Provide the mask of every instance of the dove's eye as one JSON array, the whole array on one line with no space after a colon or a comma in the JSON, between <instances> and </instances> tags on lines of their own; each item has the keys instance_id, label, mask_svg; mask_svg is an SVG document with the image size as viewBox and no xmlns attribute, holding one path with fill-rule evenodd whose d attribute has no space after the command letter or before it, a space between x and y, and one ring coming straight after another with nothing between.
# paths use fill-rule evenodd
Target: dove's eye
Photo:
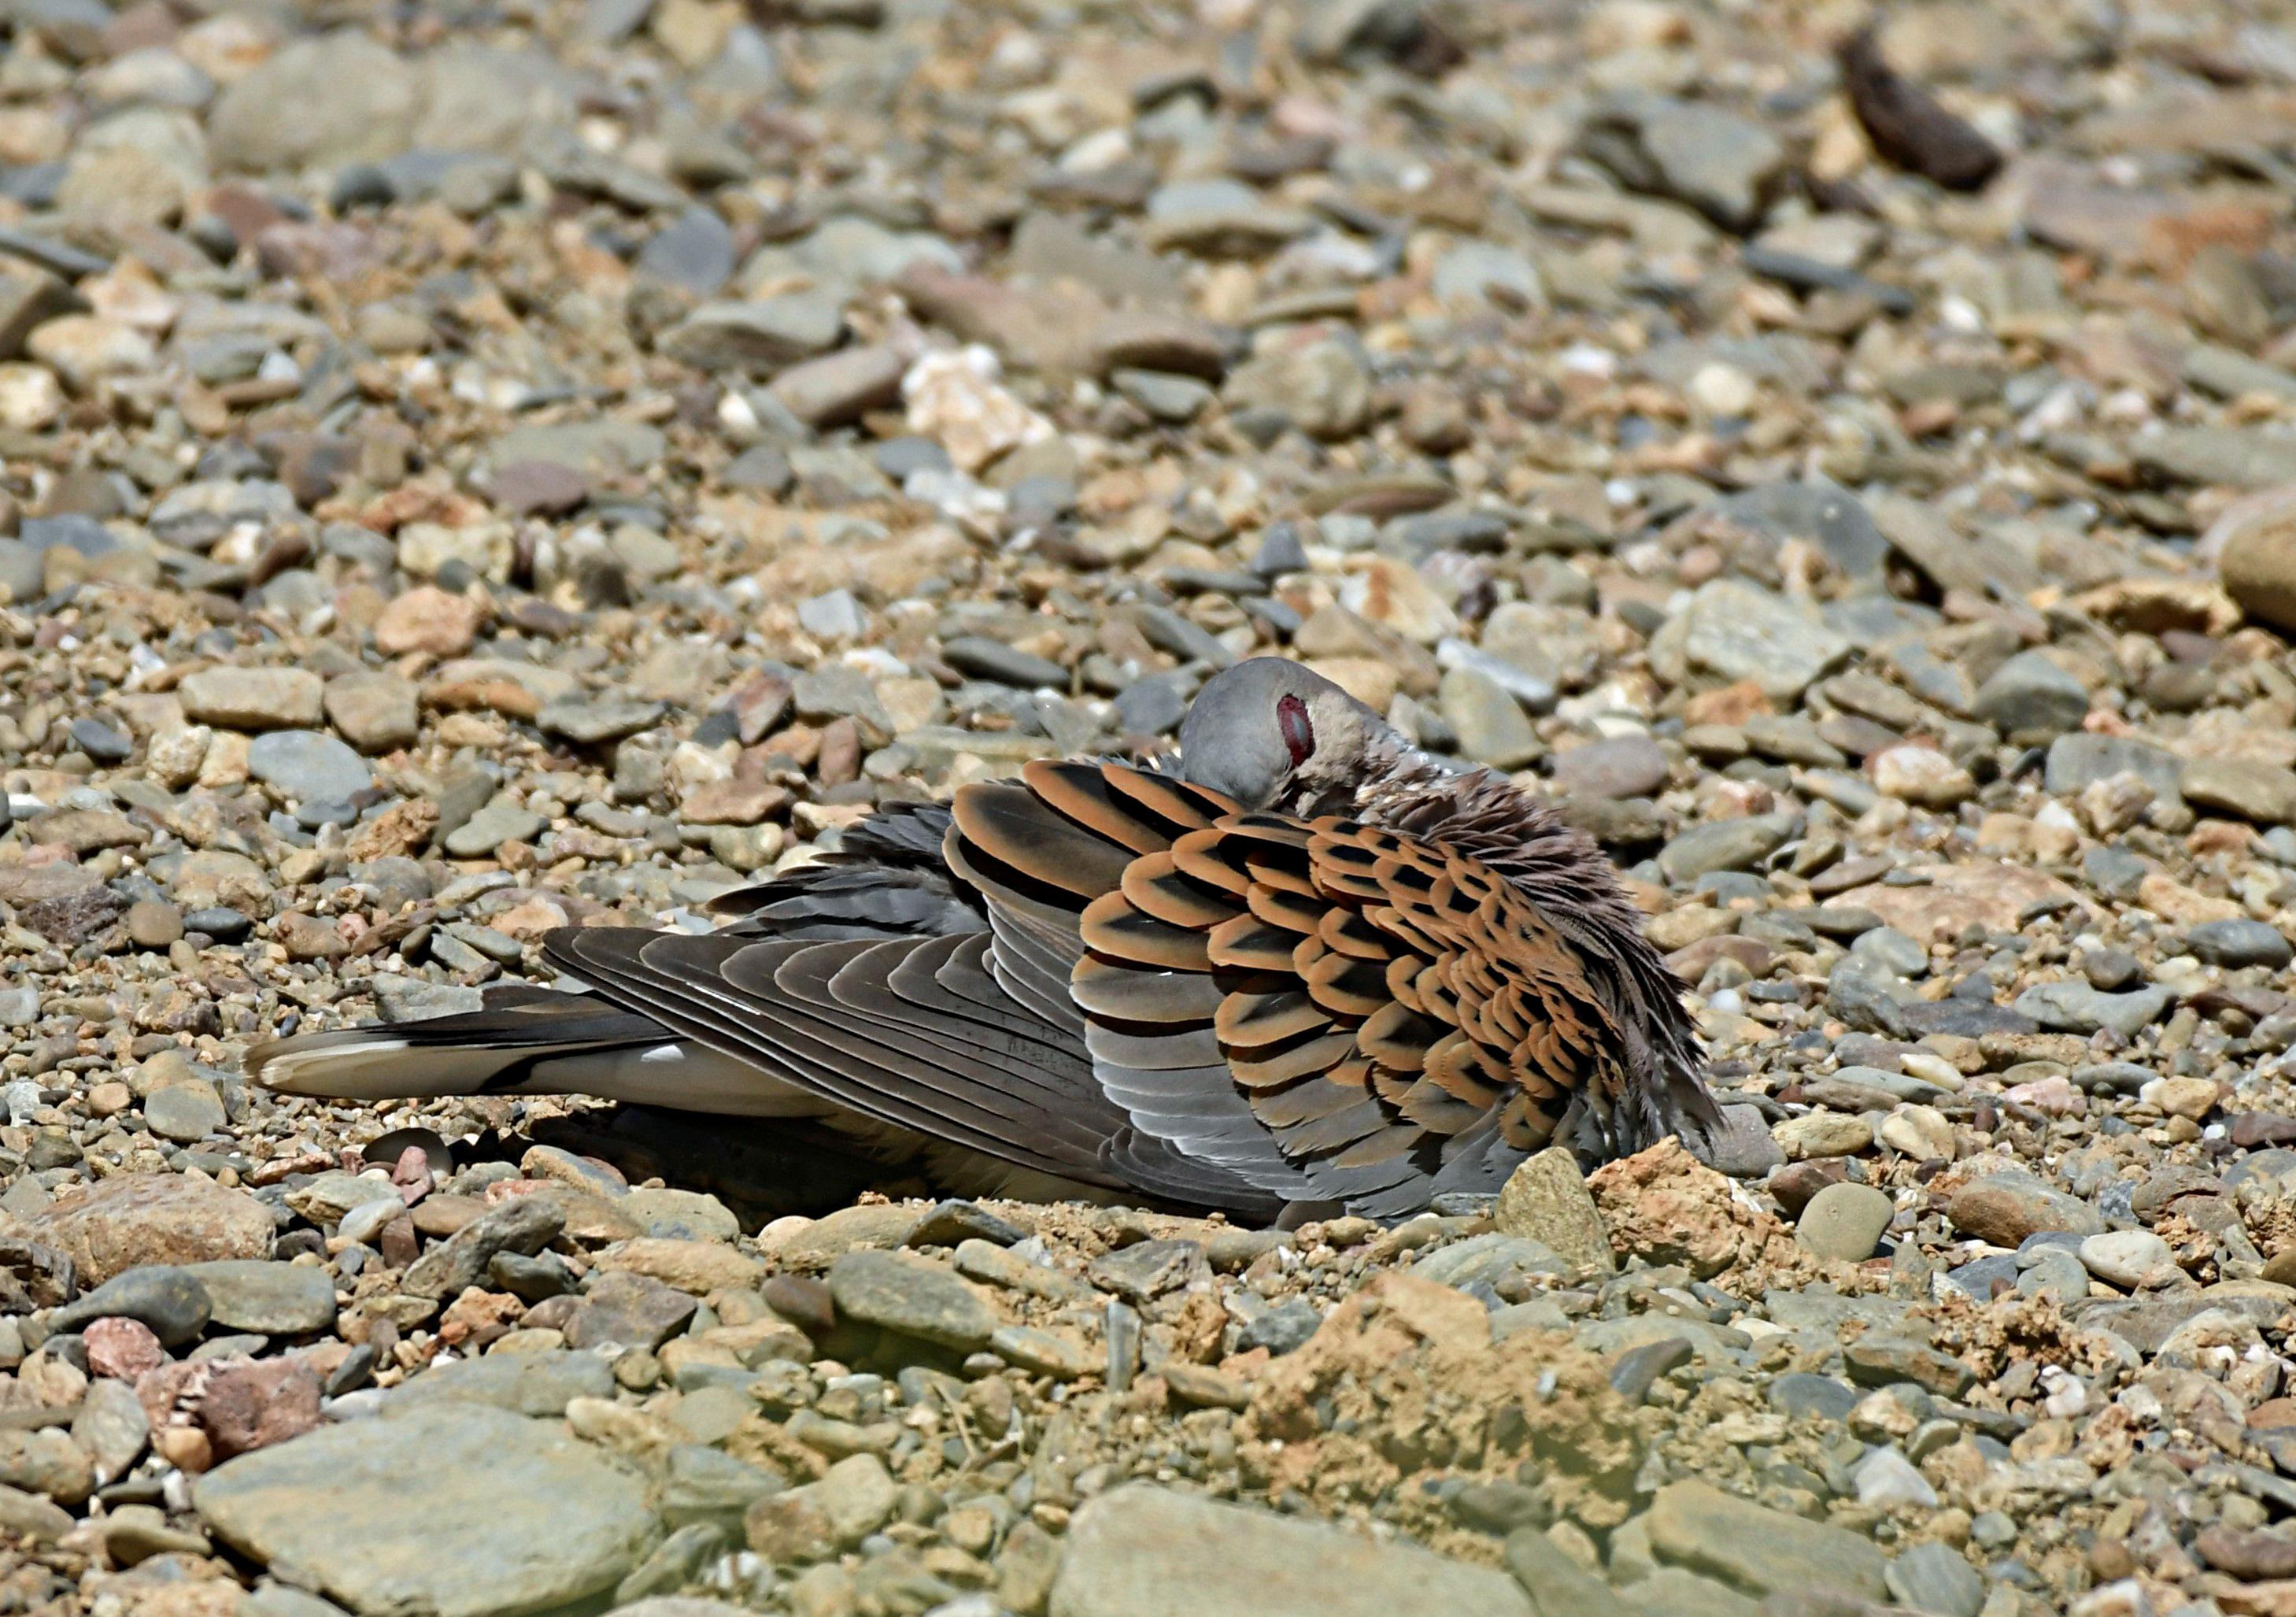
<instances>
[{"instance_id":1,"label":"dove's eye","mask_svg":"<svg viewBox=\"0 0 2296 1617\"><path fill-rule=\"evenodd\" d=\"M1277 711L1279 730L1289 752L1292 767L1296 768L1306 761L1315 751L1316 740L1307 705L1302 698L1295 694L1285 694L1278 700Z\"/></svg>"}]
</instances>

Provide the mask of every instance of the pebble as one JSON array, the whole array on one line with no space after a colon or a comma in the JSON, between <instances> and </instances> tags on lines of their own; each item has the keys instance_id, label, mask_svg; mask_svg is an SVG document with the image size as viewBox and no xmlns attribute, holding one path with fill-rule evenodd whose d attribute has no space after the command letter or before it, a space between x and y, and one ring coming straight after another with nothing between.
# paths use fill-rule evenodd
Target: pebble
<instances>
[{"instance_id":1,"label":"pebble","mask_svg":"<svg viewBox=\"0 0 2296 1617\"><path fill-rule=\"evenodd\" d=\"M1843 1182L1824 1186L1805 1205L1795 1227L1798 1244L1819 1257L1859 1263L1872 1255L1895 1213L1895 1204L1887 1194L1871 1186Z\"/></svg>"},{"instance_id":2,"label":"pebble","mask_svg":"<svg viewBox=\"0 0 2296 1617\"><path fill-rule=\"evenodd\" d=\"M966 1352L986 1349L998 1325L995 1312L976 1289L939 1267L883 1252L858 1251L847 1253L832 1265L826 1280L840 1318L872 1325L896 1334Z\"/></svg>"},{"instance_id":3,"label":"pebble","mask_svg":"<svg viewBox=\"0 0 2296 1617\"><path fill-rule=\"evenodd\" d=\"M2098 1278L2125 1290L2151 1289L2179 1279L2181 1272L2167 1243L2151 1231L2126 1230L2089 1235L2081 1242L2078 1256L2085 1268Z\"/></svg>"}]
</instances>

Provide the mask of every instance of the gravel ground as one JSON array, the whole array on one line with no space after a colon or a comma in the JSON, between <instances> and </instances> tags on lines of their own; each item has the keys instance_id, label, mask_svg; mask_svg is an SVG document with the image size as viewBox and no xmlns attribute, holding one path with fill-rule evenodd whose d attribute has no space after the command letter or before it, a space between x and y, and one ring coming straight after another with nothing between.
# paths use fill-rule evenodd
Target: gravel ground
<instances>
[{"instance_id":1,"label":"gravel ground","mask_svg":"<svg viewBox=\"0 0 2296 1617\"><path fill-rule=\"evenodd\" d=\"M1474 1613L2151 1617L2296 1613L2296 26L2276 6L1909 4L1838 56L1865 18L1849 4L1243 0L1076 5L979 0L522 0L501 5L6 0L0 46L0 1612L183 1617L464 1617L626 1608L644 1617ZM673 1116L498 1098L353 1112L252 1094L235 1074L246 1042L300 1027L464 1008L557 924L679 924L726 887L828 849L857 816L1050 754L1154 749L1209 669L1270 649L1307 659L1419 738L1548 790L1617 857L1700 1012L1733 1128L1708 1166L1671 1145L1592 1173L1543 1155L1492 1205L1269 1234L1126 1210L945 1202L914 1177Z\"/></svg>"}]
</instances>

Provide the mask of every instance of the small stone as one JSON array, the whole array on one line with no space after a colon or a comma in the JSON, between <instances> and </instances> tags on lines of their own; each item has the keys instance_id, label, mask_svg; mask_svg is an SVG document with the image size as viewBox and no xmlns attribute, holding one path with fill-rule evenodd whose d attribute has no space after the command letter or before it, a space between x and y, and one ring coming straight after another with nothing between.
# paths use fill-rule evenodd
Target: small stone
<instances>
[{"instance_id":1,"label":"small stone","mask_svg":"<svg viewBox=\"0 0 2296 1617\"><path fill-rule=\"evenodd\" d=\"M1862 1117L1816 1110L1800 1117L1786 1119L1773 1126L1770 1134L1791 1161L1855 1155L1869 1148L1874 1141L1873 1127Z\"/></svg>"},{"instance_id":2,"label":"small stone","mask_svg":"<svg viewBox=\"0 0 2296 1617\"><path fill-rule=\"evenodd\" d=\"M703 371L734 370L768 375L833 347L843 332L844 318L837 301L816 292L792 292L752 302L712 302L702 305L661 337L659 347L665 357Z\"/></svg>"},{"instance_id":3,"label":"small stone","mask_svg":"<svg viewBox=\"0 0 2296 1617\"><path fill-rule=\"evenodd\" d=\"M981 1293L940 1267L890 1252L865 1250L847 1253L832 1266L826 1280L840 1317L965 1353L985 1349L1000 1322Z\"/></svg>"},{"instance_id":4,"label":"small stone","mask_svg":"<svg viewBox=\"0 0 2296 1617\"><path fill-rule=\"evenodd\" d=\"M1517 770L1537 759L1545 751L1529 718L1510 693L1490 677L1469 667L1454 667L1444 674L1438 696L1444 716L1458 737L1460 753L1472 760L1503 771Z\"/></svg>"},{"instance_id":5,"label":"small stone","mask_svg":"<svg viewBox=\"0 0 2296 1617\"><path fill-rule=\"evenodd\" d=\"M2296 823L2296 771L2258 760L2237 759L2194 759L2185 761L2181 778L2183 796L2197 808L2231 814L2265 826Z\"/></svg>"},{"instance_id":6,"label":"small stone","mask_svg":"<svg viewBox=\"0 0 2296 1617\"><path fill-rule=\"evenodd\" d=\"M228 1115L215 1085L202 1079L190 1079L155 1088L144 1100L143 1110L146 1124L162 1138L186 1144L202 1140L224 1129Z\"/></svg>"},{"instance_id":7,"label":"small stone","mask_svg":"<svg viewBox=\"0 0 2296 1617\"><path fill-rule=\"evenodd\" d=\"M1868 1539L1849 1531L1775 1511L1734 1497L1702 1482L1677 1482L1660 1489L1647 1518L1650 1543L1668 1559L1720 1577L1739 1587L1765 1594L1817 1589L1877 1602L1885 1596L1885 1556Z\"/></svg>"},{"instance_id":8,"label":"small stone","mask_svg":"<svg viewBox=\"0 0 2296 1617\"><path fill-rule=\"evenodd\" d=\"M1849 642L1812 615L1775 595L1728 579L1702 585L1682 616L1661 631L1689 665L1726 681L1749 680L1773 700L1790 700L1849 659L1853 649Z\"/></svg>"},{"instance_id":9,"label":"small stone","mask_svg":"<svg viewBox=\"0 0 2296 1617\"><path fill-rule=\"evenodd\" d=\"M79 1330L86 1350L90 1375L131 1383L168 1362L168 1353L155 1332L139 1319L110 1316L88 1320Z\"/></svg>"},{"instance_id":10,"label":"small stone","mask_svg":"<svg viewBox=\"0 0 2296 1617\"><path fill-rule=\"evenodd\" d=\"M315 728L322 720L324 684L318 675L299 669L215 667L199 670L183 679L176 691L186 718L196 723L243 731Z\"/></svg>"},{"instance_id":11,"label":"small stone","mask_svg":"<svg viewBox=\"0 0 2296 1617\"><path fill-rule=\"evenodd\" d=\"M898 1489L881 1460L868 1453L841 1458L813 1482L757 1500L749 1510L744 1527L749 1547L778 1564L823 1559L859 1542L890 1519L898 1500Z\"/></svg>"},{"instance_id":12,"label":"small stone","mask_svg":"<svg viewBox=\"0 0 2296 1617\"><path fill-rule=\"evenodd\" d=\"M2093 1276L2126 1290L2147 1289L2167 1285L2182 1276L2168 1243L2148 1230L2122 1230L2091 1235L2080 1242L2079 1259Z\"/></svg>"},{"instance_id":13,"label":"small stone","mask_svg":"<svg viewBox=\"0 0 2296 1617\"><path fill-rule=\"evenodd\" d=\"M1873 1508L1888 1511L1936 1508L1941 1503L1934 1489L1903 1453L1893 1448L1884 1447L1874 1449L1855 1468L1852 1476L1859 1503Z\"/></svg>"},{"instance_id":14,"label":"small stone","mask_svg":"<svg viewBox=\"0 0 2296 1617\"><path fill-rule=\"evenodd\" d=\"M1770 815L1716 821L1691 827L1667 843L1657 857L1660 868L1670 883L1686 885L1712 872L1746 870L1779 849L1794 832L1791 817Z\"/></svg>"},{"instance_id":15,"label":"small stone","mask_svg":"<svg viewBox=\"0 0 2296 1617\"><path fill-rule=\"evenodd\" d=\"M440 657L462 656L469 652L486 617L486 607L479 601L426 584L393 597L374 621L373 631L376 649L390 657L421 653Z\"/></svg>"},{"instance_id":16,"label":"small stone","mask_svg":"<svg viewBox=\"0 0 2296 1617\"><path fill-rule=\"evenodd\" d=\"M1354 436L1369 418L1371 375L1352 345L1324 339L1298 347L1286 347L1252 358L1230 374L1222 393L1229 412L1264 411L1314 438L1333 439Z\"/></svg>"},{"instance_id":17,"label":"small stone","mask_svg":"<svg viewBox=\"0 0 2296 1617\"><path fill-rule=\"evenodd\" d=\"M1845 1182L1824 1186L1804 1207L1796 1225L1796 1243L1818 1257L1859 1263L1871 1257L1894 1216L1895 1205L1889 1194L1874 1186Z\"/></svg>"},{"instance_id":18,"label":"small stone","mask_svg":"<svg viewBox=\"0 0 2296 1617\"><path fill-rule=\"evenodd\" d=\"M1501 1235L1538 1242L1564 1260L1604 1276L1615 1268L1608 1231L1579 1171L1575 1156L1567 1148L1552 1147L1531 1156L1517 1168L1502 1188L1492 1219Z\"/></svg>"},{"instance_id":19,"label":"small stone","mask_svg":"<svg viewBox=\"0 0 2296 1617\"><path fill-rule=\"evenodd\" d=\"M176 1267L151 1266L119 1274L50 1317L54 1329L68 1332L88 1321L113 1317L131 1318L150 1328L163 1347L177 1347L196 1339L209 1323L211 1306L205 1290L186 1269Z\"/></svg>"},{"instance_id":20,"label":"small stone","mask_svg":"<svg viewBox=\"0 0 2296 1617\"><path fill-rule=\"evenodd\" d=\"M1976 716L1992 725L2012 741L2030 745L2079 728L2089 709L2087 686L2043 653L2035 650L2011 657L1978 689L1975 706Z\"/></svg>"},{"instance_id":21,"label":"small stone","mask_svg":"<svg viewBox=\"0 0 2296 1617\"><path fill-rule=\"evenodd\" d=\"M791 415L819 431L849 424L871 410L889 408L900 403L905 366L900 356L889 348L871 346L848 349L791 366L775 377L769 390Z\"/></svg>"},{"instance_id":22,"label":"small stone","mask_svg":"<svg viewBox=\"0 0 2296 1617\"><path fill-rule=\"evenodd\" d=\"M414 745L420 735L417 689L412 683L390 672L361 671L342 676L327 682L323 703L329 724L362 753L379 754Z\"/></svg>"},{"instance_id":23,"label":"small stone","mask_svg":"<svg viewBox=\"0 0 2296 1617\"><path fill-rule=\"evenodd\" d=\"M2296 956L2287 938L2273 926L2260 921L2246 920L2206 921L2185 931L2185 947L2202 962L2232 969L2259 965L2276 970L2287 967Z\"/></svg>"},{"instance_id":24,"label":"small stone","mask_svg":"<svg viewBox=\"0 0 2296 1617\"><path fill-rule=\"evenodd\" d=\"M374 784L372 770L358 752L336 737L316 730L277 729L258 736L247 751L250 776L271 786L292 803L341 804Z\"/></svg>"},{"instance_id":25,"label":"small stone","mask_svg":"<svg viewBox=\"0 0 2296 1617\"><path fill-rule=\"evenodd\" d=\"M192 1264L184 1270L201 1285L211 1302L213 1323L227 1330L275 1336L306 1335L328 1329L337 1317L335 1283L324 1268L303 1264L265 1260L234 1260Z\"/></svg>"},{"instance_id":26,"label":"small stone","mask_svg":"<svg viewBox=\"0 0 2296 1617\"><path fill-rule=\"evenodd\" d=\"M1985 1578L1960 1554L1945 1543L1931 1541L1913 1546L1891 1559L1884 1572L1890 1596L1899 1605L1938 1617L1978 1617L1987 1600Z\"/></svg>"},{"instance_id":27,"label":"small stone","mask_svg":"<svg viewBox=\"0 0 2296 1617\"><path fill-rule=\"evenodd\" d=\"M2064 1231L2087 1235L2103 1232L2103 1221L2095 1211L2077 1197L2048 1187L2024 1172L2009 1171L1975 1179L1952 1194L1946 1213L1957 1232L1997 1246L2014 1249L2037 1232Z\"/></svg>"},{"instance_id":28,"label":"small stone","mask_svg":"<svg viewBox=\"0 0 2296 1617\"><path fill-rule=\"evenodd\" d=\"M2039 983L2023 991L2010 1008L2046 1028L2085 1036L2107 1029L2126 1041L2160 1017L2174 1003L2175 994L2165 986L2155 986L2120 994L2103 994L2084 982Z\"/></svg>"}]
</instances>

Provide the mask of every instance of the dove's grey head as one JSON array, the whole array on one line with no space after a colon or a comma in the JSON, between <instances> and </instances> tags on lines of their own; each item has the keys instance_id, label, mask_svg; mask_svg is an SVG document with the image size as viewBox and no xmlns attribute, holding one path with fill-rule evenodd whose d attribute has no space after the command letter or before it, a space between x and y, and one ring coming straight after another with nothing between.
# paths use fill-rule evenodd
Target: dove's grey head
<instances>
[{"instance_id":1,"label":"dove's grey head","mask_svg":"<svg viewBox=\"0 0 2296 1617\"><path fill-rule=\"evenodd\" d=\"M1249 809L1287 805L1353 787L1363 776L1370 751L1393 735L1375 714L1330 681L1286 659L1264 657L1247 660L1214 677L1200 690L1181 725L1179 772L1185 779L1231 796Z\"/></svg>"}]
</instances>

